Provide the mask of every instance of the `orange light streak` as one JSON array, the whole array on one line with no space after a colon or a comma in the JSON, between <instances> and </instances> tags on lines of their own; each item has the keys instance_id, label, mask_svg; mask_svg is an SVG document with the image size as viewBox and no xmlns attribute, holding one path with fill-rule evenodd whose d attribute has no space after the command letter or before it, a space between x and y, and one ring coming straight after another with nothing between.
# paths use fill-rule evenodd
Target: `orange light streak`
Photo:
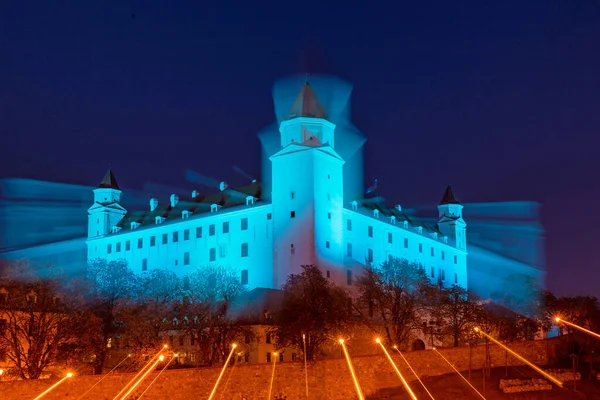
<instances>
[{"instance_id":1,"label":"orange light streak","mask_svg":"<svg viewBox=\"0 0 600 400\"><path fill-rule=\"evenodd\" d=\"M349 354L346 347L343 339L339 339L339 343L340 343L343 349L352 377L354 381L356 390L359 398L359 400L364 400L364 395L363 395L353 367L350 358Z\"/></svg>"},{"instance_id":2,"label":"orange light streak","mask_svg":"<svg viewBox=\"0 0 600 400\"><path fill-rule=\"evenodd\" d=\"M271 396L274 378L275 373L275 369L277 360L277 352L275 352L274 355L274 359L272 373L269 390L269 393L267 399L271 399Z\"/></svg>"},{"instance_id":3,"label":"orange light streak","mask_svg":"<svg viewBox=\"0 0 600 400\"><path fill-rule=\"evenodd\" d=\"M237 346L238 345L234 344L233 343L232 348L226 361L217 380L209 397L208 400L211 400L215 394L219 383L222 378L222 377L231 358Z\"/></svg>"},{"instance_id":4,"label":"orange light streak","mask_svg":"<svg viewBox=\"0 0 600 400\"><path fill-rule=\"evenodd\" d=\"M573 327L581 331L597 338L600 339L600 334L594 332L580 326L573 323L557 317L558 318L555 318L556 323L562 323Z\"/></svg>"},{"instance_id":5,"label":"orange light streak","mask_svg":"<svg viewBox=\"0 0 600 400\"><path fill-rule=\"evenodd\" d=\"M384 346L381 342L380 338L377 338L376 341L381 347L385 353L390 363L393 367L401 380L407 391L413 400L418 400L416 396L411 389L407 382L404 378L396 365Z\"/></svg>"},{"instance_id":6,"label":"orange light streak","mask_svg":"<svg viewBox=\"0 0 600 400\"><path fill-rule=\"evenodd\" d=\"M68 374L53 385L49 388L36 397L34 400L37 400L41 398L47 394L58 386L62 383L67 379L72 377L73 375L72 373L68 373Z\"/></svg>"},{"instance_id":7,"label":"orange light streak","mask_svg":"<svg viewBox=\"0 0 600 400\"><path fill-rule=\"evenodd\" d=\"M124 393L127 388L134 382L138 379L138 378L155 359L160 356L161 352L169 346L165 344L161 350L144 365L136 375L135 375L133 379L129 381L113 399L114 400L118 399L121 394Z\"/></svg>"},{"instance_id":8,"label":"orange light streak","mask_svg":"<svg viewBox=\"0 0 600 400\"><path fill-rule=\"evenodd\" d=\"M111 370L106 374L98 381L85 392L80 396L77 400L81 399L95 387L101 382L111 373L115 370L124 362L129 358L131 357L131 354L129 354Z\"/></svg>"},{"instance_id":9,"label":"orange light streak","mask_svg":"<svg viewBox=\"0 0 600 400\"><path fill-rule=\"evenodd\" d=\"M146 388L137 398L139 400L148 390L155 382L166 368L167 368L174 359L178 357L178 355L177 353L173 355L169 361L161 370L154 379Z\"/></svg>"},{"instance_id":10,"label":"orange light streak","mask_svg":"<svg viewBox=\"0 0 600 400\"><path fill-rule=\"evenodd\" d=\"M442 357L455 372L473 389L482 399L486 400L486 399L469 381L451 364L449 360L447 360L434 346L433 350Z\"/></svg>"},{"instance_id":11,"label":"orange light streak","mask_svg":"<svg viewBox=\"0 0 600 400\"><path fill-rule=\"evenodd\" d=\"M397 347L395 344L393 347L400 355L408 366L419 382L423 387L432 400L435 400L433 396L429 391L417 374L410 364L409 364L407 360Z\"/></svg>"},{"instance_id":12,"label":"orange light streak","mask_svg":"<svg viewBox=\"0 0 600 400\"><path fill-rule=\"evenodd\" d=\"M482 330L476 327L474 330L477 332L479 332L496 344L500 346L516 358L525 363L540 374L553 382L560 387L563 387L563 382L559 380L535 365L520 355L498 341L486 333Z\"/></svg>"},{"instance_id":13,"label":"orange light streak","mask_svg":"<svg viewBox=\"0 0 600 400\"><path fill-rule=\"evenodd\" d=\"M146 371L141 377L125 394L121 399L121 400L125 400L135 389L146 377L147 375L155 369L159 362L163 361L165 356L161 355L155 363L149 368Z\"/></svg>"}]
</instances>

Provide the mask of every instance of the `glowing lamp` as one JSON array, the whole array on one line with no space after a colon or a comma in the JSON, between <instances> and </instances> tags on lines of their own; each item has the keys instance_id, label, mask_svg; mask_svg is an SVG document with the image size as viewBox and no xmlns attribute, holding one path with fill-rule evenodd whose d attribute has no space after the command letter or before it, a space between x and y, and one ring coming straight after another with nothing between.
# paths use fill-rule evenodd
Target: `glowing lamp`
<instances>
[{"instance_id":1,"label":"glowing lamp","mask_svg":"<svg viewBox=\"0 0 600 400\"><path fill-rule=\"evenodd\" d=\"M342 344L344 343L344 340L343 339L339 339L339 343Z\"/></svg>"},{"instance_id":2,"label":"glowing lamp","mask_svg":"<svg viewBox=\"0 0 600 400\"><path fill-rule=\"evenodd\" d=\"M164 359L164 355L160 355L159 358L160 361L162 362Z\"/></svg>"},{"instance_id":3,"label":"glowing lamp","mask_svg":"<svg viewBox=\"0 0 600 400\"><path fill-rule=\"evenodd\" d=\"M67 373L66 376L67 378L71 378L73 375L73 373Z\"/></svg>"},{"instance_id":4,"label":"glowing lamp","mask_svg":"<svg viewBox=\"0 0 600 400\"><path fill-rule=\"evenodd\" d=\"M179 357L179 354L178 353L174 353L173 356L175 358Z\"/></svg>"},{"instance_id":5,"label":"glowing lamp","mask_svg":"<svg viewBox=\"0 0 600 400\"><path fill-rule=\"evenodd\" d=\"M381 343L381 339L380 338L376 338L375 342L376 340L376 343Z\"/></svg>"},{"instance_id":6,"label":"glowing lamp","mask_svg":"<svg viewBox=\"0 0 600 400\"><path fill-rule=\"evenodd\" d=\"M274 352L274 356L277 356L277 352Z\"/></svg>"},{"instance_id":7,"label":"glowing lamp","mask_svg":"<svg viewBox=\"0 0 600 400\"><path fill-rule=\"evenodd\" d=\"M397 345L394 345L393 348L396 349L397 349Z\"/></svg>"},{"instance_id":8,"label":"glowing lamp","mask_svg":"<svg viewBox=\"0 0 600 400\"><path fill-rule=\"evenodd\" d=\"M234 347L234 350L237 346L238 345L234 343L232 346L233 349Z\"/></svg>"},{"instance_id":9,"label":"glowing lamp","mask_svg":"<svg viewBox=\"0 0 600 400\"><path fill-rule=\"evenodd\" d=\"M477 327L475 327L474 330L475 332L479 332L479 328Z\"/></svg>"},{"instance_id":10,"label":"glowing lamp","mask_svg":"<svg viewBox=\"0 0 600 400\"><path fill-rule=\"evenodd\" d=\"M556 322L560 322L560 318L558 317L556 317L555 320Z\"/></svg>"},{"instance_id":11,"label":"glowing lamp","mask_svg":"<svg viewBox=\"0 0 600 400\"><path fill-rule=\"evenodd\" d=\"M431 349L436 350L436 348L434 347Z\"/></svg>"},{"instance_id":12,"label":"glowing lamp","mask_svg":"<svg viewBox=\"0 0 600 400\"><path fill-rule=\"evenodd\" d=\"M164 344L163 348L166 348L164 349L168 348L168 345L167 344Z\"/></svg>"}]
</instances>

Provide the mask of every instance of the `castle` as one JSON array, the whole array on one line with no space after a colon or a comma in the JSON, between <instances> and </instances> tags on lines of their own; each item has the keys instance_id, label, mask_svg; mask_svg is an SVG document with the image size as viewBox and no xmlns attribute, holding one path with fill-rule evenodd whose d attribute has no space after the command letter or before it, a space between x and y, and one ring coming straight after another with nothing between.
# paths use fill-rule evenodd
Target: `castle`
<instances>
[{"instance_id":1,"label":"castle","mask_svg":"<svg viewBox=\"0 0 600 400\"><path fill-rule=\"evenodd\" d=\"M182 276L203 265L214 263L232 268L239 273L240 281L249 288L281 288L289 274L300 272L303 264L318 264L326 277L338 285L350 286L367 263L378 264L393 256L421 263L433 282L448 286L455 284L467 287L467 263L466 224L462 215L463 208L448 185L438 206L437 224L428 224L403 211L401 206L387 207L380 201L364 198L363 149L366 138L352 123L350 117L351 85L337 78L315 77L309 80L295 77L277 82L273 92L276 122L259 133L262 149L262 179L237 188L230 188L224 181L215 193L202 194L195 190L188 194L172 194L166 204L152 197L146 210L128 211L121 205L123 194L112 170L108 171L94 192L94 203L88 210L87 258L125 259L135 273L157 268L170 269Z\"/></svg>"}]
</instances>

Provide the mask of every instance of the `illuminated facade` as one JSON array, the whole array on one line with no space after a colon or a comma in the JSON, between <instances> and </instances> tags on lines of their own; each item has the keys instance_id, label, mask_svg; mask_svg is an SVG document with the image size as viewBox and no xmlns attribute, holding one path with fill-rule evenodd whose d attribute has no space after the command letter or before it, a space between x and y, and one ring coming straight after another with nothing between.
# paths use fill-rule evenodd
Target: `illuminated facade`
<instances>
[{"instance_id":1,"label":"illuminated facade","mask_svg":"<svg viewBox=\"0 0 600 400\"><path fill-rule=\"evenodd\" d=\"M206 196L194 191L188 196L173 193L166 204L152 198L146 210L129 212L120 204L123 194L112 171L108 172L94 193L94 204L88 209L88 258L125 259L136 273L155 268L171 269L181 276L212 262L238 270L241 282L249 287L281 288L289 274L300 272L303 264L318 264L328 278L340 285L351 285L366 263L380 263L392 255L421 263L433 281L445 285L458 284L467 287L467 270L466 225L462 217L462 207L448 186L439 207L439 222L428 224L404 213L400 206L389 208L375 199L364 199L363 148L366 138L350 121L350 85L336 78L316 77L309 82L295 77L276 83L273 92L276 122L259 133L262 147L262 180L233 190L223 182L218 192Z\"/></svg>"}]
</instances>

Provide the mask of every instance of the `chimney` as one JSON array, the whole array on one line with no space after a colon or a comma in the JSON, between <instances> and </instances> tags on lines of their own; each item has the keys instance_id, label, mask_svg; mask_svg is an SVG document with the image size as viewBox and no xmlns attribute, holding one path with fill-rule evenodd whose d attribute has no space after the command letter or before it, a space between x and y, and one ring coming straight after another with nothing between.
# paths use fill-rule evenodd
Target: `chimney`
<instances>
[{"instance_id":1,"label":"chimney","mask_svg":"<svg viewBox=\"0 0 600 400\"><path fill-rule=\"evenodd\" d=\"M199 194L197 190L193 190L192 193L192 197L193 199L197 197Z\"/></svg>"},{"instance_id":2,"label":"chimney","mask_svg":"<svg viewBox=\"0 0 600 400\"><path fill-rule=\"evenodd\" d=\"M395 207L398 211L402 211L402 209L401 205L397 204Z\"/></svg>"},{"instance_id":3,"label":"chimney","mask_svg":"<svg viewBox=\"0 0 600 400\"><path fill-rule=\"evenodd\" d=\"M171 208L174 208L177 204L179 201L179 197L175 194L171 194L170 199Z\"/></svg>"},{"instance_id":4,"label":"chimney","mask_svg":"<svg viewBox=\"0 0 600 400\"><path fill-rule=\"evenodd\" d=\"M221 182L220 185L220 190L223 191L227 189L228 188L228 184L225 182Z\"/></svg>"},{"instance_id":5,"label":"chimney","mask_svg":"<svg viewBox=\"0 0 600 400\"><path fill-rule=\"evenodd\" d=\"M158 206L158 200L155 198L151 198L150 201L150 211L154 211Z\"/></svg>"}]
</instances>

